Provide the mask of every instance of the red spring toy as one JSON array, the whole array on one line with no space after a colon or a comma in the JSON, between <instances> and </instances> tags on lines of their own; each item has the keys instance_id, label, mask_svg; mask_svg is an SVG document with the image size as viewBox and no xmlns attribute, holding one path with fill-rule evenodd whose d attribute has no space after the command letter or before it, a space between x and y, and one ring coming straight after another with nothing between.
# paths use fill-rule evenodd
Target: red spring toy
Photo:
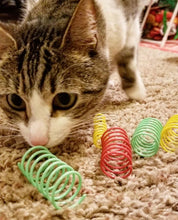
<instances>
[{"instance_id":1,"label":"red spring toy","mask_svg":"<svg viewBox=\"0 0 178 220\"><path fill-rule=\"evenodd\" d=\"M102 170L104 174L113 179L117 177L126 178L131 174L132 170L132 154L131 145L128 137L126 132L122 129L117 127L113 128L111 128L106 130L101 139L102 145L102 151L100 163L101 170Z\"/></svg>"}]
</instances>

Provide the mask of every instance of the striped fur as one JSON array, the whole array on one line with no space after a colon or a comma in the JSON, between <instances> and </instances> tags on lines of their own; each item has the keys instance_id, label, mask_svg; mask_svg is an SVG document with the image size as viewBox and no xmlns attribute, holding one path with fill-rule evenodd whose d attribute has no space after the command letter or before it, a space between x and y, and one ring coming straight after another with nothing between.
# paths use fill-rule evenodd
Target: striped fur
<instances>
[{"instance_id":1,"label":"striped fur","mask_svg":"<svg viewBox=\"0 0 178 220\"><path fill-rule=\"evenodd\" d=\"M39 0L27 14L22 23L17 26L11 25L0 24L0 37L3 39L9 39L8 44L3 46L3 52L1 49L2 46L0 42L0 87L2 88L0 92L0 105L11 121L18 126L24 138L29 144L34 145L37 143L42 145L51 146L58 144L83 120L94 112L97 105L101 101L106 88L110 73L110 66L116 63L118 67L123 84L123 89L127 90L130 97L139 99L144 92L144 87L136 67L136 53L139 34L138 28L132 39L127 35L130 30L130 21L138 22L138 1L134 0L80 0ZM53 106L55 96L60 93L77 94L78 98L74 106L66 110L56 110ZM21 97L24 101L26 105L25 111L18 111L12 108L7 101L7 96L14 93ZM111 24L115 12L119 23L114 22ZM114 26L112 34L110 24ZM111 7L109 12L105 6ZM132 95L129 90L133 88ZM38 136L34 130L39 132ZM133 12L128 15L128 11Z\"/></svg>"}]
</instances>

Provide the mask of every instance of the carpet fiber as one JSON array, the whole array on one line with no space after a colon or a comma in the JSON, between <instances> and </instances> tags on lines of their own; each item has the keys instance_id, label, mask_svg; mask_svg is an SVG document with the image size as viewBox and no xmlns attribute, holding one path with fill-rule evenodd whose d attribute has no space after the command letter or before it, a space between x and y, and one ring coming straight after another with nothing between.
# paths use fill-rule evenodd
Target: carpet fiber
<instances>
[{"instance_id":1,"label":"carpet fiber","mask_svg":"<svg viewBox=\"0 0 178 220\"><path fill-rule=\"evenodd\" d=\"M114 180L107 177L102 173L99 166L101 150L96 148L93 144L92 137L93 128L91 122L90 124L81 128L74 136L67 140L62 146L51 149L51 152L55 154L62 160L66 162L81 174L83 180L81 194L86 193L87 196L80 206L73 209L65 208L61 210L56 210L26 179L18 169L17 164L27 149L19 144L9 143L2 141L7 138L1 138L0 155L0 220L87 220L148 220L156 219L159 220L174 220L178 219L178 154L165 153L160 147L158 154L150 158L141 158L133 153L133 173L125 180L118 178ZM147 96L145 100L141 102L133 101L128 99L120 88L120 81L116 74L112 75L105 98L103 102L102 108L97 110L106 115L107 122L110 127L115 126L119 126L126 130L130 139L140 120L149 117L153 117L159 119L164 126L169 117L178 113L178 54L160 51L141 47L139 53L139 61L140 69L147 91ZM4 120L3 114L0 121ZM21 141L16 139L17 143Z\"/></svg>"}]
</instances>

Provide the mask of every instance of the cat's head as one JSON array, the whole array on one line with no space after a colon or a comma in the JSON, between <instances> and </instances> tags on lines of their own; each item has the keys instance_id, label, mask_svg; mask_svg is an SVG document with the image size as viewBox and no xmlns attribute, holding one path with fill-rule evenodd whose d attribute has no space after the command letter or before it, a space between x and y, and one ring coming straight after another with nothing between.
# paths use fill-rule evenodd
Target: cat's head
<instances>
[{"instance_id":1,"label":"cat's head","mask_svg":"<svg viewBox=\"0 0 178 220\"><path fill-rule=\"evenodd\" d=\"M36 19L29 21L28 20L17 26L13 25L0 24L0 106L4 111L8 117L10 123L18 127L25 140L31 145L38 145L53 146L61 143L82 120L87 120L87 116L93 112L96 106L101 100L106 87L109 75L108 55L105 43L104 25L101 21L101 15L97 12L97 8L94 4L92 0L82 0L78 5L68 23L65 23L65 17L63 14L63 21L59 20Z\"/></svg>"}]
</instances>

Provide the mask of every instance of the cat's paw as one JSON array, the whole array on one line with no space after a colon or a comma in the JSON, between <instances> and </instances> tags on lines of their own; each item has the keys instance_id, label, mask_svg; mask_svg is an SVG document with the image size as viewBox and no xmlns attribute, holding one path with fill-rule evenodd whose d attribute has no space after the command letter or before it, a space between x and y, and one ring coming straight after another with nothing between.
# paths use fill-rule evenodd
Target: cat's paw
<instances>
[{"instance_id":1,"label":"cat's paw","mask_svg":"<svg viewBox=\"0 0 178 220\"><path fill-rule=\"evenodd\" d=\"M144 100L146 96L146 90L144 85L141 79L142 78L138 79L138 81L136 81L136 82L133 86L133 87L126 89L125 90L126 93L129 98L140 101L140 100Z\"/></svg>"}]
</instances>

